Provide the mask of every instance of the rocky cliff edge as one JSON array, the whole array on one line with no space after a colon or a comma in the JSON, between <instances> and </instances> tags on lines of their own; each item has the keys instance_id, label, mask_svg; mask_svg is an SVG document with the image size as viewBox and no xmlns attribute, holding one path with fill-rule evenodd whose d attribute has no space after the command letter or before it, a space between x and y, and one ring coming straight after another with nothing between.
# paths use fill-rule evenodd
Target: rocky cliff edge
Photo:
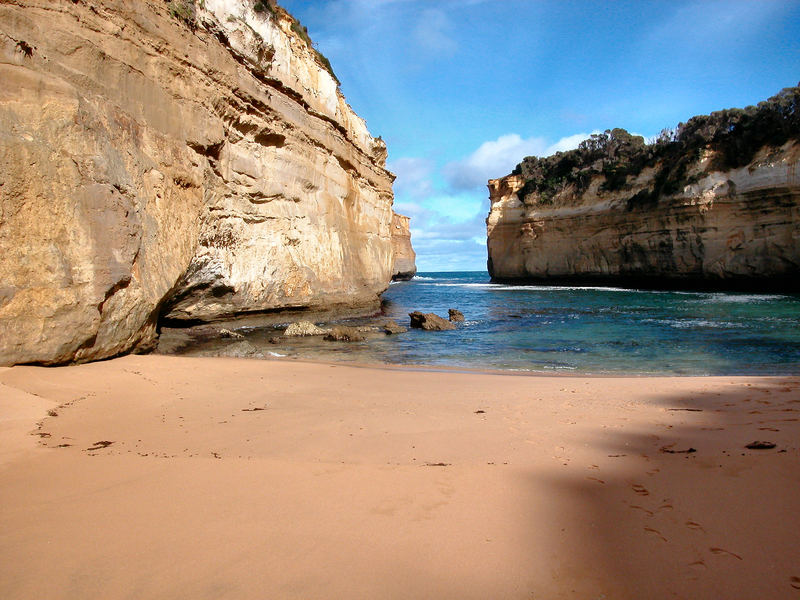
<instances>
[{"instance_id":1,"label":"rocky cliff edge","mask_svg":"<svg viewBox=\"0 0 800 600\"><path fill-rule=\"evenodd\" d=\"M65 0L17 0L0 3L0 225L0 364L33 362L47 364L98 359L153 346L159 318L186 323L290 309L339 306L372 308L390 280L392 267L391 214L393 176L385 169L386 147L344 101L334 76L296 21L276 5L238 0L207 0L203 2L107 0L101 3Z\"/></svg>"},{"instance_id":2,"label":"rocky cliff edge","mask_svg":"<svg viewBox=\"0 0 800 600\"><path fill-rule=\"evenodd\" d=\"M591 138L577 150L544 159L526 158L511 175L489 181L491 208L487 221L489 272L495 281L607 284L657 288L730 289L800 291L800 113L799 108L800 88L788 88L770 100L744 110L734 109L692 119L674 131L667 131L651 146L619 129Z\"/></svg>"}]
</instances>

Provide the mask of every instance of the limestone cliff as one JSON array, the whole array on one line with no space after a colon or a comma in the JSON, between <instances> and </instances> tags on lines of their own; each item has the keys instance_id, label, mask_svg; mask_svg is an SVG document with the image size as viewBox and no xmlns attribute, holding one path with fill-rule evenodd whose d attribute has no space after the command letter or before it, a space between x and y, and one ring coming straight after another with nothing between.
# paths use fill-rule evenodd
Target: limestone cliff
<instances>
[{"instance_id":1,"label":"limestone cliff","mask_svg":"<svg viewBox=\"0 0 800 600\"><path fill-rule=\"evenodd\" d=\"M597 283L665 288L704 288L796 291L800 289L800 131L796 125L798 88L790 88L777 97L786 109L777 117L767 113L774 108L764 103L757 109L694 118L651 146L619 129L585 142L580 149L545 159L527 159L509 176L489 181L491 208L487 221L489 270L493 280ZM770 131L770 123L778 122L780 131Z\"/></svg>"},{"instance_id":2,"label":"limestone cliff","mask_svg":"<svg viewBox=\"0 0 800 600\"><path fill-rule=\"evenodd\" d=\"M188 322L287 309L339 305L373 307L390 279L393 259L391 233L392 175L385 169L386 147L348 106L327 63L310 45L303 29L286 12L272 4L238 0L171 1L154 0L89 2L66 0L10 0L0 4L0 365L32 361L47 364L103 358L152 345L159 317Z\"/></svg>"},{"instance_id":3,"label":"limestone cliff","mask_svg":"<svg viewBox=\"0 0 800 600\"><path fill-rule=\"evenodd\" d=\"M411 237L409 225L411 221L409 217L395 213L393 213L392 220L392 241L393 255L392 280L410 280L415 274L417 269L415 262L416 255L411 243Z\"/></svg>"}]
</instances>

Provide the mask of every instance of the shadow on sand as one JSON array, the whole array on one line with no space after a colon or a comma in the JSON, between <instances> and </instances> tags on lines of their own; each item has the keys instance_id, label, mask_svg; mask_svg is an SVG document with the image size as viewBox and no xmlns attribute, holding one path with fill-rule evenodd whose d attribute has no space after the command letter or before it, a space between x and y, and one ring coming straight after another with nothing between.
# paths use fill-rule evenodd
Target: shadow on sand
<instances>
[{"instance_id":1,"label":"shadow on sand","mask_svg":"<svg viewBox=\"0 0 800 600\"><path fill-rule=\"evenodd\" d=\"M658 399L664 418L632 434L596 430L584 442L603 452L597 464L571 465L570 475L547 478L564 503L554 508L554 517L562 525L556 543L563 568L552 576L560 581L565 597L598 598L698 598L721 599L800 598L800 382L789 377L732 385L730 392L710 391ZM776 444L773 449L750 449L745 446L757 440ZM542 486L542 477L534 477L530 484Z\"/></svg>"}]
</instances>

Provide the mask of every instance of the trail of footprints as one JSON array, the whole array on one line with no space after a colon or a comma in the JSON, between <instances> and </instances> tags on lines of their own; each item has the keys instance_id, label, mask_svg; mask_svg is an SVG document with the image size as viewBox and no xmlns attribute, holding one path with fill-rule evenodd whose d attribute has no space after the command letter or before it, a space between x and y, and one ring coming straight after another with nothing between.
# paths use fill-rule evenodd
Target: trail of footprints
<instances>
[{"instance_id":1,"label":"trail of footprints","mask_svg":"<svg viewBox=\"0 0 800 600\"><path fill-rule=\"evenodd\" d=\"M674 510L671 498L663 498L660 505L654 511L639 504L628 503L628 507L634 510L642 511L649 517L654 517L659 513L666 510ZM707 549L711 554L719 556L728 556L739 560L743 560L742 556L736 553L717 546L711 546ZM650 492L643 484L637 483L630 484L631 491L638 496L643 497L647 497L651 496ZM687 519L684 523L684 526L691 530L706 534L708 533L701 524L691 519ZM658 529L648 526L644 526L643 529L646 533L653 535L667 544L669 541ZM696 560L687 565L692 568L707 568L706 563L702 560ZM800 589L800 577L797 581L792 583L793 587ZM657 469L647 473L650 475L656 474Z\"/></svg>"}]
</instances>

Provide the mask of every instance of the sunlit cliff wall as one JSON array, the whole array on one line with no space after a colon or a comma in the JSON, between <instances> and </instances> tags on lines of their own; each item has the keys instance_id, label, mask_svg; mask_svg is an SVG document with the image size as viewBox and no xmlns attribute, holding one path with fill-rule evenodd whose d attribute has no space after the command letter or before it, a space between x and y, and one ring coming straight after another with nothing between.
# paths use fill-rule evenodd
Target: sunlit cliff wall
<instances>
[{"instance_id":1,"label":"sunlit cliff wall","mask_svg":"<svg viewBox=\"0 0 800 600\"><path fill-rule=\"evenodd\" d=\"M286 309L342 306L372 308L390 280L393 258L391 234L392 176L385 168L386 148L346 103L331 72L311 46L297 23L281 8L257 11L249 0L206 0L202 2L17 0L0 5L0 364L27 362L54 363L97 359L152 346L160 317L174 323L203 321Z\"/></svg>"}]
</instances>

